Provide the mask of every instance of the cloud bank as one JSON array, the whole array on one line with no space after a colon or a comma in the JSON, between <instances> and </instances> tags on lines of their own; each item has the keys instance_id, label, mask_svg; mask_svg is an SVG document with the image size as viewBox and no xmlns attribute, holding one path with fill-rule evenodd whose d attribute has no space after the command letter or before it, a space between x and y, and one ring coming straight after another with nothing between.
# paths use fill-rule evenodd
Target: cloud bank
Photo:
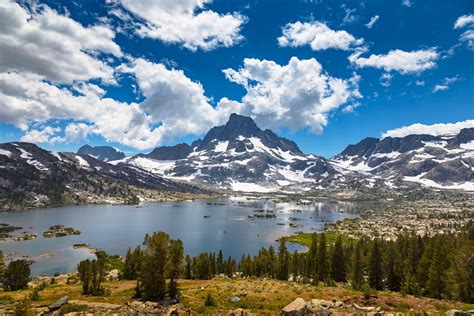
<instances>
[{"instance_id":1,"label":"cloud bank","mask_svg":"<svg viewBox=\"0 0 474 316\"><path fill-rule=\"evenodd\" d=\"M426 134L435 136L450 135L454 135L459 133L462 129L467 128L474 128L474 120L467 120L459 122L453 123L426 125L418 123L411 125L402 127L387 131L381 135L382 138L389 137L404 137L408 135L415 134L419 135Z\"/></svg>"}]
</instances>

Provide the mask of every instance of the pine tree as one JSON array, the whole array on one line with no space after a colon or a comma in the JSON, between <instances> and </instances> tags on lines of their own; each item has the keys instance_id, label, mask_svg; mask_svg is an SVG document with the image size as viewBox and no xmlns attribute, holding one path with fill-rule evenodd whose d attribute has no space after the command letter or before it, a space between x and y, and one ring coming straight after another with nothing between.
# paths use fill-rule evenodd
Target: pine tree
<instances>
[{"instance_id":1,"label":"pine tree","mask_svg":"<svg viewBox=\"0 0 474 316\"><path fill-rule=\"evenodd\" d=\"M171 243L169 251L170 255L169 256L169 263L168 265L170 282L169 289L169 295L171 299L177 298L178 292L177 283L176 281L179 277L181 270L183 258L183 251L184 253L182 241L178 239L179 240L171 240Z\"/></svg>"},{"instance_id":2,"label":"pine tree","mask_svg":"<svg viewBox=\"0 0 474 316\"><path fill-rule=\"evenodd\" d=\"M197 259L196 266L196 270L197 274L196 277L203 280L210 279L211 277L211 261L210 257L208 253L200 253Z\"/></svg>"},{"instance_id":3,"label":"pine tree","mask_svg":"<svg viewBox=\"0 0 474 316\"><path fill-rule=\"evenodd\" d=\"M219 250L219 252L217 258L216 265L217 273L222 274L220 273L224 273L224 258L222 250Z\"/></svg>"},{"instance_id":4,"label":"pine tree","mask_svg":"<svg viewBox=\"0 0 474 316\"><path fill-rule=\"evenodd\" d=\"M355 247L353 252L351 277L351 281L353 289L358 290L362 289L363 283L363 274L364 276L361 249L361 241L358 241Z\"/></svg>"},{"instance_id":5,"label":"pine tree","mask_svg":"<svg viewBox=\"0 0 474 316\"><path fill-rule=\"evenodd\" d=\"M77 268L82 285L82 291L85 295L89 294L91 276L90 261L91 260L84 260L79 263Z\"/></svg>"},{"instance_id":6,"label":"pine tree","mask_svg":"<svg viewBox=\"0 0 474 316\"><path fill-rule=\"evenodd\" d=\"M385 269L385 273L387 277L387 288L391 291L399 291L401 286L401 282L400 261L398 257L397 251L393 245L388 245L387 255Z\"/></svg>"},{"instance_id":7,"label":"pine tree","mask_svg":"<svg viewBox=\"0 0 474 316\"><path fill-rule=\"evenodd\" d=\"M317 268L319 281L325 281L328 279L329 275L329 269L327 252L326 237L325 233L321 233L319 239L318 253L317 260Z\"/></svg>"},{"instance_id":8,"label":"pine tree","mask_svg":"<svg viewBox=\"0 0 474 316\"><path fill-rule=\"evenodd\" d=\"M446 259L442 251L440 242L439 241L434 244L434 248L432 262L428 274L427 286L427 290L430 296L437 299L441 299L442 298L447 286L447 281L446 268L444 262Z\"/></svg>"},{"instance_id":9,"label":"pine tree","mask_svg":"<svg viewBox=\"0 0 474 316\"><path fill-rule=\"evenodd\" d=\"M318 241L317 234L313 233L311 237L311 242L307 255L307 259L306 276L313 279L313 282L317 283L318 278L317 267L317 253Z\"/></svg>"},{"instance_id":10,"label":"pine tree","mask_svg":"<svg viewBox=\"0 0 474 316\"><path fill-rule=\"evenodd\" d=\"M457 295L460 300L464 302L470 303L474 303L474 243L469 242L462 246L458 249L453 257L453 274L457 283Z\"/></svg>"},{"instance_id":11,"label":"pine tree","mask_svg":"<svg viewBox=\"0 0 474 316\"><path fill-rule=\"evenodd\" d=\"M429 276L429 272L432 261L433 255L433 241L426 243L424 251L418 265L416 277L417 277L417 282L419 286L421 294L424 295L428 294L426 289Z\"/></svg>"},{"instance_id":12,"label":"pine tree","mask_svg":"<svg viewBox=\"0 0 474 316\"><path fill-rule=\"evenodd\" d=\"M213 253L211 255L210 253L211 267L211 275L214 276L217 274L217 270L216 255L217 254Z\"/></svg>"},{"instance_id":13,"label":"pine tree","mask_svg":"<svg viewBox=\"0 0 474 316\"><path fill-rule=\"evenodd\" d=\"M30 270L29 263L25 260L16 260L11 262L10 262L5 270L3 277L3 286L4 290L9 291L15 291L25 289L27 288L27 285L30 280Z\"/></svg>"},{"instance_id":14,"label":"pine tree","mask_svg":"<svg viewBox=\"0 0 474 316\"><path fill-rule=\"evenodd\" d=\"M331 275L333 280L337 282L346 282L346 263L344 250L342 242L342 238L340 234L335 243L332 255L331 266Z\"/></svg>"},{"instance_id":15,"label":"pine tree","mask_svg":"<svg viewBox=\"0 0 474 316\"><path fill-rule=\"evenodd\" d=\"M143 254L143 263L139 279L141 288L140 290L144 299L149 300L160 300L165 298L166 292L166 282L165 271L168 260L170 239L167 233L161 232L155 232L152 236L146 235L144 244L146 247Z\"/></svg>"},{"instance_id":16,"label":"pine tree","mask_svg":"<svg viewBox=\"0 0 474 316\"><path fill-rule=\"evenodd\" d=\"M227 261L226 262L225 267L226 265L226 275L230 278L232 278L234 274L235 270L235 265L236 265L234 260L233 260L231 256L229 256Z\"/></svg>"},{"instance_id":17,"label":"pine tree","mask_svg":"<svg viewBox=\"0 0 474 316\"><path fill-rule=\"evenodd\" d=\"M138 248L137 246L133 252L132 252L130 248L128 250L125 257L125 261L123 273L123 279L130 280L135 280L137 279L140 268L141 258L140 260L141 254L141 249L138 245Z\"/></svg>"},{"instance_id":18,"label":"pine tree","mask_svg":"<svg viewBox=\"0 0 474 316\"><path fill-rule=\"evenodd\" d=\"M369 254L368 265L368 283L369 287L378 290L383 290L383 271L382 269L383 259L379 241L376 238L372 243L372 247Z\"/></svg>"},{"instance_id":19,"label":"pine tree","mask_svg":"<svg viewBox=\"0 0 474 316\"><path fill-rule=\"evenodd\" d=\"M277 262L278 260L278 266L277 279L282 280L288 280L289 276L289 253L286 246L284 239L280 239L279 244L278 257Z\"/></svg>"},{"instance_id":20,"label":"pine tree","mask_svg":"<svg viewBox=\"0 0 474 316\"><path fill-rule=\"evenodd\" d=\"M190 256L188 255L186 255L185 262L186 262L185 269L185 278L188 279L192 279L192 260Z\"/></svg>"},{"instance_id":21,"label":"pine tree","mask_svg":"<svg viewBox=\"0 0 474 316\"><path fill-rule=\"evenodd\" d=\"M0 252L0 284L2 279L3 281L3 277L6 269L6 265L4 259L3 251L1 249Z\"/></svg>"},{"instance_id":22,"label":"pine tree","mask_svg":"<svg viewBox=\"0 0 474 316\"><path fill-rule=\"evenodd\" d=\"M296 250L295 250L292 256L292 264L291 273L292 273L294 277L296 277L300 275L300 266L299 262L300 257Z\"/></svg>"},{"instance_id":23,"label":"pine tree","mask_svg":"<svg viewBox=\"0 0 474 316\"><path fill-rule=\"evenodd\" d=\"M268 250L267 267L268 274L270 278L275 278L276 276L276 263L275 265L276 260L275 251L273 246L271 244Z\"/></svg>"}]
</instances>

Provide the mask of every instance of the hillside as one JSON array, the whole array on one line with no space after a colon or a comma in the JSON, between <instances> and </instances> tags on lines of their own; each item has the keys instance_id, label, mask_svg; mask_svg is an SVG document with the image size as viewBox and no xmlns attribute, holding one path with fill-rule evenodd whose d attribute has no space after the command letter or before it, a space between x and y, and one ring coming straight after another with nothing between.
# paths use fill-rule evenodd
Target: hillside
<instances>
[{"instance_id":1,"label":"hillside","mask_svg":"<svg viewBox=\"0 0 474 316\"><path fill-rule=\"evenodd\" d=\"M0 210L12 210L33 207L47 207L67 204L112 202L117 203L136 203L138 195L144 197L154 191L158 199L169 197L177 197L176 192L180 192L182 196L189 194L199 194L207 192L195 186L166 179L137 168L130 168L121 165L115 166L87 155L81 155L70 153L52 153L30 143L17 142L0 144Z\"/></svg>"}]
</instances>

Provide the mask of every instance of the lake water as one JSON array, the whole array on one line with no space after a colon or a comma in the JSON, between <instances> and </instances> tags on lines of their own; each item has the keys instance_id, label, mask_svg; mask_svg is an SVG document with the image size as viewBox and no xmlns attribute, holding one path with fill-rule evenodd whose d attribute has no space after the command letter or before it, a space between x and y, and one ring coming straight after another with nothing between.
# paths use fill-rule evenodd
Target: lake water
<instances>
[{"instance_id":1,"label":"lake water","mask_svg":"<svg viewBox=\"0 0 474 316\"><path fill-rule=\"evenodd\" d=\"M75 243L85 243L104 250L108 253L123 255L129 246L133 248L143 242L144 234L156 231L165 231L174 239L178 238L183 241L185 253L193 256L200 253L223 250L225 256L240 258L243 253L256 254L261 247L267 247L271 244L276 245L275 241L280 237L293 234L298 231L311 232L319 232L323 230L325 223L330 223L347 218L357 217L355 206L348 203L313 203L309 205L299 205L287 203L277 203L266 200L250 200L239 197L176 203L145 203L142 207L115 205L88 205L72 206L16 212L0 212L0 222L24 228L14 235L25 231L37 233L39 238L29 241L11 242L0 242L0 247L10 259L24 257L35 262L31 265L32 275L51 275L57 272L62 273L75 271L78 262L87 258L95 258L88 249L73 249ZM44 238L41 234L51 226L60 224L81 230L81 235L52 238ZM249 219L248 215L254 215L256 209L270 209L275 211L276 219ZM302 250L301 246L289 245L290 250ZM303 225L297 228L289 227L290 222ZM301 221L290 221L290 217L300 217ZM301 209L302 213L293 213L291 209ZM219 205L209 205L215 202Z\"/></svg>"}]
</instances>

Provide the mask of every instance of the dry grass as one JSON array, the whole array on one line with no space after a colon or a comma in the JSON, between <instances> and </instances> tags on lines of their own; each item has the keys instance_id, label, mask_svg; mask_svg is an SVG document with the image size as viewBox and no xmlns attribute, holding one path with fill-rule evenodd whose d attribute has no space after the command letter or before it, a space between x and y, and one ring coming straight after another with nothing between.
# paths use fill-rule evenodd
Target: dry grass
<instances>
[{"instance_id":1,"label":"dry grass","mask_svg":"<svg viewBox=\"0 0 474 316\"><path fill-rule=\"evenodd\" d=\"M272 280L258 279L215 279L213 280L181 280L179 284L182 295L181 303L195 313L221 313L238 308L248 309L265 314L273 314L298 297L308 300L318 298L330 300L335 299L344 301L347 305L340 312L352 311L351 303L357 303L361 305L374 305L379 306L386 311L406 312L413 310L420 312L439 312L451 309L474 309L474 306L452 301L443 301L425 298L415 298L411 296L403 296L399 293L379 292L368 301L364 300L363 293L342 287L330 287L316 286ZM135 281L120 281L118 282L108 282L104 285L112 292L109 296L95 297L81 295L81 285L50 285L44 290L40 292L40 301L32 302L33 306L47 305L66 295L72 300L118 304L122 304L133 299ZM20 299L32 291L26 290L7 293L0 290L0 302L11 303ZM204 307L204 301L207 293L211 293L216 303L216 307ZM230 302L231 296L239 296L241 300L235 303Z\"/></svg>"}]
</instances>

